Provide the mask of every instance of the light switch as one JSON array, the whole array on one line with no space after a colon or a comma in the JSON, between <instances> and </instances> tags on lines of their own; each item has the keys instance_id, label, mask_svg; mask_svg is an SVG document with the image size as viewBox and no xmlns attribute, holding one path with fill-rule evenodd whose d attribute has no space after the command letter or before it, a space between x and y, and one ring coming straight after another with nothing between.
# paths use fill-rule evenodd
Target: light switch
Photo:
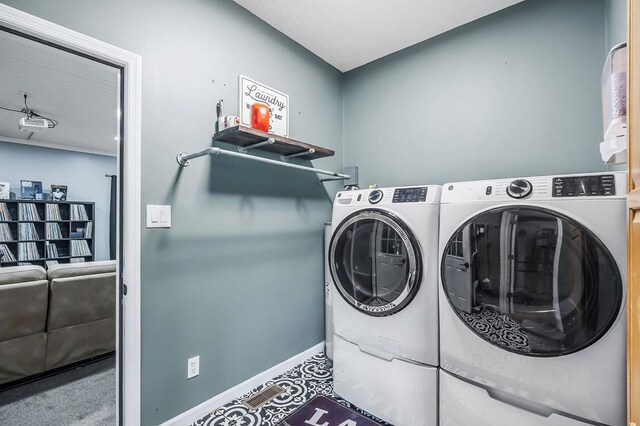
<instances>
[{"instance_id":1,"label":"light switch","mask_svg":"<svg viewBox=\"0 0 640 426\"><path fill-rule=\"evenodd\" d=\"M171 228L171 205L147 205L147 228Z\"/></svg>"}]
</instances>

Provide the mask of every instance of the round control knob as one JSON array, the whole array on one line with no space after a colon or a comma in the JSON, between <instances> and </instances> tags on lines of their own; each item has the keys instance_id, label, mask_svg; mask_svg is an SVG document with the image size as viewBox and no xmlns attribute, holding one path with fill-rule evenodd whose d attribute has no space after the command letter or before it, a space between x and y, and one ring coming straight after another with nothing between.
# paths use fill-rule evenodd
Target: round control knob
<instances>
[{"instance_id":1,"label":"round control knob","mask_svg":"<svg viewBox=\"0 0 640 426\"><path fill-rule=\"evenodd\" d=\"M383 196L383 192L377 189L370 192L368 199L371 204L376 204L380 202L382 200Z\"/></svg>"},{"instance_id":2,"label":"round control knob","mask_svg":"<svg viewBox=\"0 0 640 426\"><path fill-rule=\"evenodd\" d=\"M513 198L518 199L525 198L531 194L533 188L530 182L526 180L522 179L518 179L511 182L508 186L506 191L509 196Z\"/></svg>"}]
</instances>

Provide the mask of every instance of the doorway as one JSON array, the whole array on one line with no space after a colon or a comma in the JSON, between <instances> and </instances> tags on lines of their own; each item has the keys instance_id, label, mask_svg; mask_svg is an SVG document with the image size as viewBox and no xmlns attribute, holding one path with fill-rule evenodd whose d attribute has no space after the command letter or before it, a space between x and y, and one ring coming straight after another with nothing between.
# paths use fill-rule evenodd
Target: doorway
<instances>
[{"instance_id":1,"label":"doorway","mask_svg":"<svg viewBox=\"0 0 640 426\"><path fill-rule=\"evenodd\" d=\"M91 377L112 375L113 389L97 410L81 413L85 424L99 424L108 417L120 424L138 424L140 420L139 240L140 228L140 57L4 5L0 5L0 43L6 46L14 42L15 58L28 58L27 51L35 48L31 63L26 63L28 71L49 69L54 75L37 76L15 70L19 62L4 61L2 72L14 72L13 89L21 103L3 93L0 97L2 109L1 130L4 120L17 122L13 134L3 135L1 148L11 155L0 155L0 161L9 163L23 154L27 160L17 173L35 175L34 166L46 170L68 164L66 176L16 177L0 180L9 182L9 200L1 200L16 217L16 221L7 221L15 262L3 264L1 270L11 267L34 268L36 281L47 289L43 304L47 308L37 317L43 324L34 326L41 341L39 358L30 369L16 369L16 374L6 378L4 385L9 392L57 377L78 375L81 370ZM54 336L57 327L91 328L83 324L71 324L84 316L81 308L69 318L70 310L55 305L65 300L71 306L82 297L99 299L76 304L98 316L87 321L97 328L65 338ZM92 185L74 175L77 170L90 165L94 174L100 168L102 182L93 182L94 200L90 200ZM77 270L93 267L93 275L82 277L73 290L62 291L68 281L78 281ZM67 80L75 73L85 76L75 84ZM20 215L29 211L39 215L23 221ZM75 62L75 69L61 59ZM109 271L103 270L110 261L113 265ZM30 182L33 191L24 191ZM62 406L53 409L63 411L69 409Z\"/></svg>"}]
</instances>

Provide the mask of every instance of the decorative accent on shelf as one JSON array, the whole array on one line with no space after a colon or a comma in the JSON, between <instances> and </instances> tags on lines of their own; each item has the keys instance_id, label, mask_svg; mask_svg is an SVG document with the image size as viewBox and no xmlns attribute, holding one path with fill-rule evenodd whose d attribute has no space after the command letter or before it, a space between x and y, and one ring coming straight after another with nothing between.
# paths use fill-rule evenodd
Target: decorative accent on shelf
<instances>
[{"instance_id":1,"label":"decorative accent on shelf","mask_svg":"<svg viewBox=\"0 0 640 426\"><path fill-rule=\"evenodd\" d=\"M43 189L41 181L21 180L21 198L24 200L34 200L43 201Z\"/></svg>"},{"instance_id":2,"label":"decorative accent on shelf","mask_svg":"<svg viewBox=\"0 0 640 426\"><path fill-rule=\"evenodd\" d=\"M270 116L266 118L268 122L268 130L272 133L284 137L289 136L289 98L286 94L265 85L243 75L239 75L239 106L240 124L250 126L253 120L252 116L253 112L252 105L258 102L266 105L270 110Z\"/></svg>"},{"instance_id":3,"label":"decorative accent on shelf","mask_svg":"<svg viewBox=\"0 0 640 426\"><path fill-rule=\"evenodd\" d=\"M0 182L0 199L10 199L10 183L8 182Z\"/></svg>"},{"instance_id":4,"label":"decorative accent on shelf","mask_svg":"<svg viewBox=\"0 0 640 426\"><path fill-rule=\"evenodd\" d=\"M65 185L51 185L51 189L50 198L53 201L66 201L67 197L68 187Z\"/></svg>"},{"instance_id":5,"label":"decorative accent on shelf","mask_svg":"<svg viewBox=\"0 0 640 426\"><path fill-rule=\"evenodd\" d=\"M267 104L257 102L251 105L251 127L255 129L261 130L267 132L270 130L270 109Z\"/></svg>"}]
</instances>

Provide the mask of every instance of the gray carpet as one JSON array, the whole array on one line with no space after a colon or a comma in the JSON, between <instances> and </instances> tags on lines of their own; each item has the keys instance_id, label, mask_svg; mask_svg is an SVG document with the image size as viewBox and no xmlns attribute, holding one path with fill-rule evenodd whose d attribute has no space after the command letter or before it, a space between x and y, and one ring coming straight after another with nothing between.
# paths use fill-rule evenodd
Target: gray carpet
<instances>
[{"instance_id":1,"label":"gray carpet","mask_svg":"<svg viewBox=\"0 0 640 426\"><path fill-rule=\"evenodd\" d=\"M116 411L115 356L103 360L11 389L0 392L0 425L20 426L25 425L54 426L112 426L116 424Z\"/></svg>"}]
</instances>

